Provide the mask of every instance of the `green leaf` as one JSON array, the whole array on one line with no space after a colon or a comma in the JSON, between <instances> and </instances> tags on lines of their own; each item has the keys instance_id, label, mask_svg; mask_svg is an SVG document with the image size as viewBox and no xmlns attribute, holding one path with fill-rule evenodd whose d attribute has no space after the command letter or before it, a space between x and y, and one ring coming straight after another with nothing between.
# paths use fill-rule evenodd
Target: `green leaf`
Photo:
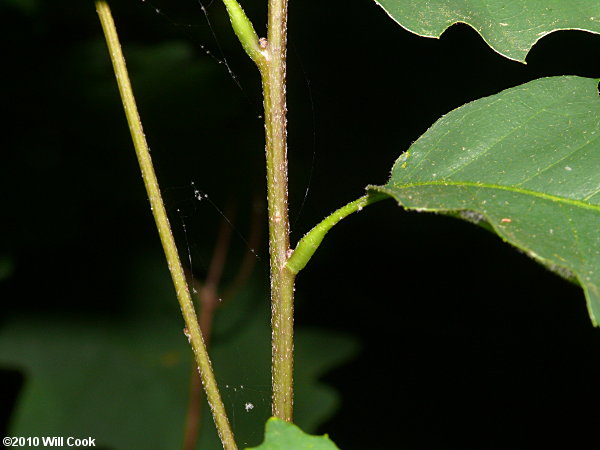
<instances>
[{"instance_id":1,"label":"green leaf","mask_svg":"<svg viewBox=\"0 0 600 450\"><path fill-rule=\"evenodd\" d=\"M190 359L179 323L172 319L118 321L96 320L80 317L75 320L54 317L16 321L12 320L3 327L0 333L0 365L21 370L25 376L25 383L11 423L11 434L29 436L61 435L66 436L93 436L99 446L114 449L141 448L172 448L181 442L188 383Z\"/></svg>"},{"instance_id":2,"label":"green leaf","mask_svg":"<svg viewBox=\"0 0 600 450\"><path fill-rule=\"evenodd\" d=\"M396 22L406 29L421 36L439 38L446 29L456 23L466 23L476 30L491 48L505 57L522 62L533 45L544 36L558 30L582 30L600 34L600 2L593 0L531 0L509 1L487 0L428 0L424 1L404 0L375 0Z\"/></svg>"},{"instance_id":3,"label":"green leaf","mask_svg":"<svg viewBox=\"0 0 600 450\"><path fill-rule=\"evenodd\" d=\"M504 240L512 244L551 269L571 278L575 278L584 289L592 322L597 326L600 313L600 102L597 89L598 80L575 77L553 77L536 80L460 107L441 118L396 161L389 182L384 186L370 186L374 190L387 193L408 209L439 212L461 212L463 218L476 222L484 221Z\"/></svg>"},{"instance_id":4,"label":"green leaf","mask_svg":"<svg viewBox=\"0 0 600 450\"><path fill-rule=\"evenodd\" d=\"M270 418L267 422L264 442L259 446L253 449L258 450L337 450L338 448L326 435L322 436L313 436L306 434L299 428L295 425L286 422L276 418Z\"/></svg>"},{"instance_id":5,"label":"green leaf","mask_svg":"<svg viewBox=\"0 0 600 450\"><path fill-rule=\"evenodd\" d=\"M10 426L12 435L32 436L49 435L88 435L96 438L97 445L114 449L149 448L175 448L181 446L192 363L190 348L183 332L183 324L166 265L161 254L143 254L133 262L129 279L130 291L123 294L123 304L131 308L118 317L75 316L71 318L39 316L5 318L0 333L0 366L22 370L26 381ZM221 392L237 438L241 445L255 445L260 442L264 423L271 414L269 296L265 290L266 284L253 281L234 298L224 304L216 315L210 352ZM326 371L350 358L357 350L356 342L343 334L299 328L297 335L297 421L306 429L314 429L333 414L339 402L337 392L318 381ZM199 448L221 448L209 410L204 408Z\"/></svg>"}]
</instances>

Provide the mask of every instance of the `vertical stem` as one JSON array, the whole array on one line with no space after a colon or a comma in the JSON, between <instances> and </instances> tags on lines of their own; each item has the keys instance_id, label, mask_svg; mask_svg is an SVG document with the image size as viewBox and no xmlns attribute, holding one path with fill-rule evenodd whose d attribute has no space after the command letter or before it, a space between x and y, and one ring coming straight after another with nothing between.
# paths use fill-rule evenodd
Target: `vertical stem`
<instances>
[{"instance_id":1,"label":"vertical stem","mask_svg":"<svg viewBox=\"0 0 600 450\"><path fill-rule=\"evenodd\" d=\"M268 29L267 40L259 39L252 24L236 0L223 0L228 11L233 28L247 54L256 64L261 72L263 87L265 119L268 205L271 281L272 323L272 355L273 415L286 421L292 421L293 405L293 295L295 274L286 266L289 248L289 232L287 179L286 108L286 55L287 33L287 0L268 0Z\"/></svg>"},{"instance_id":2,"label":"vertical stem","mask_svg":"<svg viewBox=\"0 0 600 450\"><path fill-rule=\"evenodd\" d=\"M97 0L96 6L108 46L138 160L156 224L186 326L189 338L201 376L219 436L225 450L236 450L237 448L211 366L210 360L203 340L191 297L172 233L143 131L116 29L109 6L105 1Z\"/></svg>"},{"instance_id":3,"label":"vertical stem","mask_svg":"<svg viewBox=\"0 0 600 450\"><path fill-rule=\"evenodd\" d=\"M287 0L269 0L268 20L267 55L266 62L261 69L263 84L265 116L268 204L271 276L272 328L272 374L273 396L272 412L274 416L287 421L292 421L293 413L293 296L295 275L286 267L289 246L288 191L287 170L286 87Z\"/></svg>"}]
</instances>

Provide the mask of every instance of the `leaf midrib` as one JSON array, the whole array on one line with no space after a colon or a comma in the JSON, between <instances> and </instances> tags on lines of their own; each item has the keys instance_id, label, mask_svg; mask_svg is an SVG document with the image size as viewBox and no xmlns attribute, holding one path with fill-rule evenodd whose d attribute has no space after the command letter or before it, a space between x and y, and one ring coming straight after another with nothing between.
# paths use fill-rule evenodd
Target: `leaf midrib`
<instances>
[{"instance_id":1,"label":"leaf midrib","mask_svg":"<svg viewBox=\"0 0 600 450\"><path fill-rule=\"evenodd\" d=\"M383 187L389 187L399 189L405 189L413 187L434 186L472 187L484 189L500 190L525 195L531 196L558 203L582 208L595 211L600 213L600 205L596 205L584 202L579 200L567 198L532 190L525 189L518 187L477 182L453 181L445 181L441 180L437 181L418 182L406 184L389 184Z\"/></svg>"}]
</instances>

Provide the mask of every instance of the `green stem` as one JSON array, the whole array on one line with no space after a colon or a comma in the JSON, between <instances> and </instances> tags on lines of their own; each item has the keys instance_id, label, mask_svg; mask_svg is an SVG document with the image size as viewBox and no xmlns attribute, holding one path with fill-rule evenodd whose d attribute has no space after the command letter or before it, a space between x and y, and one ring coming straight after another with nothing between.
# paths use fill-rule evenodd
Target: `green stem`
<instances>
[{"instance_id":1,"label":"green stem","mask_svg":"<svg viewBox=\"0 0 600 450\"><path fill-rule=\"evenodd\" d=\"M244 48L260 69L263 85L265 117L269 229L271 265L272 339L272 353L273 415L286 421L293 421L293 299L295 276L308 262L329 230L344 217L368 205L386 198L385 194L368 194L336 211L310 231L299 243L290 257L289 239L287 162L285 85L286 81L287 0L269 0L267 41L257 46L258 39L253 27L236 0L223 0L227 7L234 29Z\"/></svg>"},{"instance_id":2,"label":"green stem","mask_svg":"<svg viewBox=\"0 0 600 450\"><path fill-rule=\"evenodd\" d=\"M156 224L187 329L186 333L189 338L202 379L208 400L224 449L229 450L236 450L237 448L211 366L210 360L203 339L177 250L161 195L142 127L117 33L110 9L105 1L96 1L96 6L108 46L138 160Z\"/></svg>"},{"instance_id":3,"label":"green stem","mask_svg":"<svg viewBox=\"0 0 600 450\"><path fill-rule=\"evenodd\" d=\"M261 70L266 62L266 54L265 49L261 47L260 41L256 32L250 20L249 20L240 4L235 0L223 0L228 12L233 29L246 52Z\"/></svg>"},{"instance_id":4,"label":"green stem","mask_svg":"<svg viewBox=\"0 0 600 450\"><path fill-rule=\"evenodd\" d=\"M233 27L245 50L258 65L262 78L265 118L268 211L269 226L270 263L272 318L272 380L273 392L272 415L291 423L293 416L293 298L295 276L286 266L289 249L289 238L287 161L286 100L285 92L286 74L287 14L287 0L268 0L268 27L267 40L258 40L253 27L236 0L223 0L228 10Z\"/></svg>"},{"instance_id":5,"label":"green stem","mask_svg":"<svg viewBox=\"0 0 600 450\"><path fill-rule=\"evenodd\" d=\"M287 0L269 0L268 11L267 58L265 68L261 70L264 96L266 144L268 206L271 276L272 332L272 384L273 392L272 415L290 423L293 418L293 356L294 341L293 316L294 310L293 297L295 276L286 266L290 247L289 238L287 161L286 100L285 92L286 74L287 16Z\"/></svg>"},{"instance_id":6,"label":"green stem","mask_svg":"<svg viewBox=\"0 0 600 450\"><path fill-rule=\"evenodd\" d=\"M323 220L307 233L298 243L287 263L288 268L294 275L304 268L319 246L329 230L341 220L354 212L359 211L364 207L390 197L385 194L379 193L370 193L340 208Z\"/></svg>"}]
</instances>

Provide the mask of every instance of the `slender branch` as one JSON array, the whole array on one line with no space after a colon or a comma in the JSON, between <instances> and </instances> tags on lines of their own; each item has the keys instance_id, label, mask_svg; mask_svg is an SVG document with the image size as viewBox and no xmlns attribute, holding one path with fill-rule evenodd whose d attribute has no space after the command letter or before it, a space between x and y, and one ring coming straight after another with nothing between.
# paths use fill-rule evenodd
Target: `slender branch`
<instances>
[{"instance_id":1,"label":"slender branch","mask_svg":"<svg viewBox=\"0 0 600 450\"><path fill-rule=\"evenodd\" d=\"M233 281L223 294L219 295L218 290L227 255L229 248L232 228L226 221L222 220L217 239L217 243L215 247L204 286L190 271L186 270L188 282L193 286L200 303L199 322L205 344L210 349L213 321L216 310L230 299L247 281L254 267L256 259L251 251L246 253ZM183 450L192 450L196 448L197 440L202 418L202 405L203 395L201 379L196 368L192 367L189 392L189 400L185 426ZM261 231L260 213L264 209L255 205L253 209L248 244L253 249L259 247ZM227 208L224 216L233 217L233 208Z\"/></svg>"},{"instance_id":2,"label":"slender branch","mask_svg":"<svg viewBox=\"0 0 600 450\"><path fill-rule=\"evenodd\" d=\"M262 70L266 61L265 53L257 34L250 20L249 20L240 4L235 0L223 0L228 12L233 29L244 49L249 56L257 65Z\"/></svg>"},{"instance_id":3,"label":"slender branch","mask_svg":"<svg viewBox=\"0 0 600 450\"><path fill-rule=\"evenodd\" d=\"M268 26L267 39L258 39L253 27L236 0L224 0L234 29L244 48L259 68L262 78L265 118L267 178L267 188L271 277L272 331L272 376L273 394L272 415L286 421L293 421L293 313L294 309L293 298L295 275L286 265L290 248L289 243L287 143L286 112L286 56L287 34L287 0L268 0Z\"/></svg>"},{"instance_id":4,"label":"slender branch","mask_svg":"<svg viewBox=\"0 0 600 450\"><path fill-rule=\"evenodd\" d=\"M370 193L340 208L331 214L309 231L298 243L287 263L287 268L296 274L304 268L319 246L329 230L344 218L353 213L361 210L366 206L380 201L390 197L385 194L379 193Z\"/></svg>"},{"instance_id":5,"label":"slender branch","mask_svg":"<svg viewBox=\"0 0 600 450\"><path fill-rule=\"evenodd\" d=\"M183 450L194 450L197 446L198 433L200 428L202 414L202 403L203 397L202 384L202 380L196 368L192 367L190 379L189 400L185 426ZM198 316L200 327L205 345L209 349L211 342L212 328L215 312L219 304L219 298L216 286L208 283L203 285L195 280L193 282L196 287L200 304L200 310Z\"/></svg>"},{"instance_id":6,"label":"slender branch","mask_svg":"<svg viewBox=\"0 0 600 450\"><path fill-rule=\"evenodd\" d=\"M226 289L222 296L223 304L230 298L234 296L247 281L253 270L257 260L253 249L259 249L262 236L262 214L264 211L263 203L257 199L254 202L248 240L248 246L252 251L245 252L243 259L239 267L232 283Z\"/></svg>"},{"instance_id":7,"label":"slender branch","mask_svg":"<svg viewBox=\"0 0 600 450\"><path fill-rule=\"evenodd\" d=\"M233 28L244 48L261 72L263 89L265 118L267 181L267 189L271 277L272 331L272 376L273 394L272 415L287 421L292 421L293 413L293 296L295 275L286 267L289 249L289 237L287 161L286 95L287 0L268 0L268 30L267 39L258 39L251 23L236 0L223 0L227 8Z\"/></svg>"},{"instance_id":8,"label":"slender branch","mask_svg":"<svg viewBox=\"0 0 600 450\"><path fill-rule=\"evenodd\" d=\"M265 118L268 203L270 252L271 256L272 349L272 375L273 395L272 414L280 419L291 422L293 418L293 314L294 310L293 297L295 275L285 266L288 258L289 244L287 144L286 94L287 0L269 0L268 11L267 60L265 69L261 70L263 83Z\"/></svg>"},{"instance_id":9,"label":"slender branch","mask_svg":"<svg viewBox=\"0 0 600 450\"><path fill-rule=\"evenodd\" d=\"M182 448L184 450L196 450L198 437L202 416L202 405L203 395L201 378L196 368L192 365L191 370L189 392L188 407L186 417L184 432L184 440Z\"/></svg>"},{"instance_id":10,"label":"slender branch","mask_svg":"<svg viewBox=\"0 0 600 450\"><path fill-rule=\"evenodd\" d=\"M180 305L191 344L221 441L225 450L233 450L237 448L211 366L210 360L203 340L198 322L170 226L145 138L115 26L109 7L105 1L96 1L96 5L109 50L138 160L156 224Z\"/></svg>"},{"instance_id":11,"label":"slender branch","mask_svg":"<svg viewBox=\"0 0 600 450\"><path fill-rule=\"evenodd\" d=\"M191 271L187 271L187 279L191 281L200 303L200 309L198 315L200 327L205 345L209 349L211 339L214 314L219 304L218 288L225 264L230 242L231 229L223 219L220 226L217 239L217 243L213 252L206 281L203 285L196 279ZM192 450L196 448L202 415L202 408L203 400L201 379L196 368L192 367L190 379L189 397L184 434L183 450ZM230 207L225 214L230 218L233 214Z\"/></svg>"}]
</instances>

